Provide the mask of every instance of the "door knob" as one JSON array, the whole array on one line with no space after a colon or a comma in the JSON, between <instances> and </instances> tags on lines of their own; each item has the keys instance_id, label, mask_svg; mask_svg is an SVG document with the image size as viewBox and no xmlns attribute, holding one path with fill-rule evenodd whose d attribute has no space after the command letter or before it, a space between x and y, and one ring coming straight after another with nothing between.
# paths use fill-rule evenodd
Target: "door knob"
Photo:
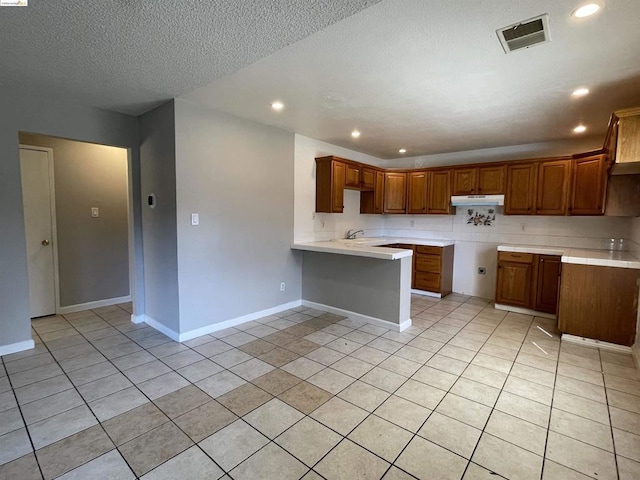
<instances>
[{"instance_id":1,"label":"door knob","mask_svg":"<svg viewBox=\"0 0 640 480\"><path fill-rule=\"evenodd\" d=\"M44 240L40 243L44 246L48 246L50 243L50 241L45 239L46 240Z\"/></svg>"}]
</instances>

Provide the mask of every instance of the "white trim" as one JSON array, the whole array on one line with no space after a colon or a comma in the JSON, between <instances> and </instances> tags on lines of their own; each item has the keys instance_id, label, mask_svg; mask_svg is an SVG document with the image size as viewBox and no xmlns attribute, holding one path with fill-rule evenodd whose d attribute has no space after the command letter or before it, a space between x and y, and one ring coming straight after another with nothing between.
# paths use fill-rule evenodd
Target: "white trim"
<instances>
[{"instance_id":1,"label":"white trim","mask_svg":"<svg viewBox=\"0 0 640 480\"><path fill-rule=\"evenodd\" d=\"M338 308L328 305L302 300L302 306L326 311L331 313L348 317L353 319L358 320L392 330L400 332L408 328L413 324L410 318L399 324L385 320Z\"/></svg>"},{"instance_id":2,"label":"white trim","mask_svg":"<svg viewBox=\"0 0 640 480\"><path fill-rule=\"evenodd\" d=\"M131 322L135 324L139 324L145 322L145 316L144 314L140 315L131 314Z\"/></svg>"},{"instance_id":3,"label":"white trim","mask_svg":"<svg viewBox=\"0 0 640 480\"><path fill-rule=\"evenodd\" d=\"M577 344L589 347L599 348L605 350L628 354L632 354L632 347L624 346L602 341L573 335L569 334L563 333L560 340L570 343Z\"/></svg>"},{"instance_id":4,"label":"white trim","mask_svg":"<svg viewBox=\"0 0 640 480\"><path fill-rule=\"evenodd\" d=\"M0 346L0 356L8 355L22 351L34 348L35 346L34 340L29 340L2 346Z\"/></svg>"},{"instance_id":5,"label":"white trim","mask_svg":"<svg viewBox=\"0 0 640 480\"><path fill-rule=\"evenodd\" d=\"M442 298L442 294L440 293L432 292L423 290L415 289L411 289L411 293L414 294L431 297L438 298Z\"/></svg>"},{"instance_id":6,"label":"white trim","mask_svg":"<svg viewBox=\"0 0 640 480\"><path fill-rule=\"evenodd\" d=\"M91 309L108 306L124 303L131 302L131 295L119 297L108 299L67 306L61 307L57 310L59 314L66 314Z\"/></svg>"},{"instance_id":7,"label":"white trim","mask_svg":"<svg viewBox=\"0 0 640 480\"><path fill-rule=\"evenodd\" d=\"M548 313L536 311L531 309L524 308L506 305L495 303L495 309L499 310L508 311L516 313L530 315L553 320L557 319L556 315Z\"/></svg>"},{"instance_id":8,"label":"white trim","mask_svg":"<svg viewBox=\"0 0 640 480\"><path fill-rule=\"evenodd\" d=\"M281 304L274 307L256 312L232 319L203 327L185 332L178 335L179 339L178 341L183 342L204 335L242 324L251 321L267 316L300 306L302 304L300 299L285 304ZM157 328L152 324L149 325L153 326Z\"/></svg>"},{"instance_id":9,"label":"white trim","mask_svg":"<svg viewBox=\"0 0 640 480\"><path fill-rule=\"evenodd\" d=\"M179 339L180 335L176 332L152 318L147 315L144 315L144 322L173 340L177 342L182 341Z\"/></svg>"},{"instance_id":10,"label":"white trim","mask_svg":"<svg viewBox=\"0 0 640 480\"><path fill-rule=\"evenodd\" d=\"M19 144L19 149L38 151L47 153L48 163L49 191L51 230L51 241L53 260L54 302L55 314L60 313L60 296L59 273L58 253L57 230L57 225L55 193L54 159L53 154L53 149L49 147L45 147L22 144Z\"/></svg>"},{"instance_id":11,"label":"white trim","mask_svg":"<svg viewBox=\"0 0 640 480\"><path fill-rule=\"evenodd\" d=\"M135 239L134 234L135 230L134 219L134 207L132 199L134 198L133 191L133 165L131 148L119 147L125 149L127 154L127 199L128 253L129 277L129 288L131 300L133 304L133 311L137 312L138 303L139 299L136 298L137 284L135 254Z\"/></svg>"}]
</instances>

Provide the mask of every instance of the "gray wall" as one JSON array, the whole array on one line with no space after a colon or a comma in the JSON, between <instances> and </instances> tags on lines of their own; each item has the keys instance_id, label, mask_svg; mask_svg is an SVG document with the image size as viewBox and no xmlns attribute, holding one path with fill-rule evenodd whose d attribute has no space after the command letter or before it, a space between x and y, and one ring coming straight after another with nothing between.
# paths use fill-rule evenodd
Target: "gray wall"
<instances>
[{"instance_id":1,"label":"gray wall","mask_svg":"<svg viewBox=\"0 0 640 480\"><path fill-rule=\"evenodd\" d=\"M128 206L127 153L125 149L74 141L39 135L20 133L20 144L53 148L60 299L60 306L68 306L129 295ZM98 218L91 218L91 207L97 207L101 210Z\"/></svg>"},{"instance_id":2,"label":"gray wall","mask_svg":"<svg viewBox=\"0 0 640 480\"><path fill-rule=\"evenodd\" d=\"M384 260L364 257L305 251L303 255L302 280L302 299L339 308L398 324L402 323L410 318L411 273L412 257L405 257L395 260Z\"/></svg>"},{"instance_id":3,"label":"gray wall","mask_svg":"<svg viewBox=\"0 0 640 480\"><path fill-rule=\"evenodd\" d=\"M170 101L140 117L140 157L142 176L142 207L143 215L146 310L145 314L175 332L179 331L179 316L176 213L176 169L174 101ZM147 203L147 196L152 193L156 195L156 208L150 208Z\"/></svg>"},{"instance_id":4,"label":"gray wall","mask_svg":"<svg viewBox=\"0 0 640 480\"><path fill-rule=\"evenodd\" d=\"M40 98L34 95L22 97L0 88L0 173L0 307L0 346L7 345L31 339L29 312L28 284L18 140L18 131L37 133L83 141L130 148L132 182L134 247L136 262L134 268L134 286L133 291L136 301L134 307L136 313L144 311L144 296L140 210L140 192L138 187L140 180L137 119L129 116Z\"/></svg>"},{"instance_id":5,"label":"gray wall","mask_svg":"<svg viewBox=\"0 0 640 480\"><path fill-rule=\"evenodd\" d=\"M211 110L176 99L177 228L180 299L180 331L184 332L300 299L301 273L299 259L290 248L293 237L294 179L294 134ZM190 226L191 212L200 213L200 226ZM280 292L280 282L286 282L286 292Z\"/></svg>"}]
</instances>

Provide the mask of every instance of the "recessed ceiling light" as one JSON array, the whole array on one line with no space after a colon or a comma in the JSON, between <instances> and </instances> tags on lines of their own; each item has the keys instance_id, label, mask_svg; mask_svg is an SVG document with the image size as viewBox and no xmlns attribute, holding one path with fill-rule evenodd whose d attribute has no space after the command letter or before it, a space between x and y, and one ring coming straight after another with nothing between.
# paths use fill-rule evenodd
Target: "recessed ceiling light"
<instances>
[{"instance_id":1,"label":"recessed ceiling light","mask_svg":"<svg viewBox=\"0 0 640 480\"><path fill-rule=\"evenodd\" d=\"M600 10L601 6L596 3L590 3L582 6L574 10L571 15L577 18L582 18L590 16L594 14Z\"/></svg>"},{"instance_id":2,"label":"recessed ceiling light","mask_svg":"<svg viewBox=\"0 0 640 480\"><path fill-rule=\"evenodd\" d=\"M589 94L589 89L587 88L578 88L572 92L572 96L577 97L585 96L585 95Z\"/></svg>"},{"instance_id":3,"label":"recessed ceiling light","mask_svg":"<svg viewBox=\"0 0 640 480\"><path fill-rule=\"evenodd\" d=\"M356 129L351 132L351 136L354 138L359 138L361 133Z\"/></svg>"},{"instance_id":4,"label":"recessed ceiling light","mask_svg":"<svg viewBox=\"0 0 640 480\"><path fill-rule=\"evenodd\" d=\"M573 130L574 133L582 133L586 131L586 126L582 125L577 125Z\"/></svg>"},{"instance_id":5,"label":"recessed ceiling light","mask_svg":"<svg viewBox=\"0 0 640 480\"><path fill-rule=\"evenodd\" d=\"M275 111L280 111L284 108L284 104L283 103L279 101L276 101L271 104L272 109L277 110Z\"/></svg>"},{"instance_id":6,"label":"recessed ceiling light","mask_svg":"<svg viewBox=\"0 0 640 480\"><path fill-rule=\"evenodd\" d=\"M401 154L405 154L407 150L403 148L401 148L400 150L399 148L399 153Z\"/></svg>"}]
</instances>

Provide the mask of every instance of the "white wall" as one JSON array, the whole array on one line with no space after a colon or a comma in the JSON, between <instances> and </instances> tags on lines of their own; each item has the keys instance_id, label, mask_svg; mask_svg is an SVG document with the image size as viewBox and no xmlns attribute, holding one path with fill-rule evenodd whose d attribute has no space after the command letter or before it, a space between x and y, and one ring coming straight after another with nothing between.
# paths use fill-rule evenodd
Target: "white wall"
<instances>
[{"instance_id":1,"label":"white wall","mask_svg":"<svg viewBox=\"0 0 640 480\"><path fill-rule=\"evenodd\" d=\"M364 229L366 236L379 236L383 234L384 218L380 215L360 215L360 192L351 190L345 190L344 203L344 212L340 214L315 213L315 193L316 189L315 170L315 158L332 155L372 165L381 165L383 161L375 157L296 134L294 155L295 163L294 239L297 242L304 242L326 240L334 238L342 238L348 229Z\"/></svg>"},{"instance_id":2,"label":"white wall","mask_svg":"<svg viewBox=\"0 0 640 480\"><path fill-rule=\"evenodd\" d=\"M180 332L183 333L283 305L301 299L301 279L300 256L290 248L293 238L294 212L294 135L286 131L204 108L180 99L175 99L176 139L177 241L180 309ZM192 226L189 216L196 211L200 216L200 226ZM286 283L286 291L280 291L280 282Z\"/></svg>"},{"instance_id":3,"label":"white wall","mask_svg":"<svg viewBox=\"0 0 640 480\"><path fill-rule=\"evenodd\" d=\"M132 292L135 298L134 307L136 313L144 311L144 294L140 208L138 144L137 120L133 117L49 99L43 99L34 94L22 96L13 91L0 88L0 174L0 303L2 310L0 317L0 347L31 340L31 326L29 317L28 282L18 140L19 132L30 132L94 143L130 148L130 168L133 208L133 224L135 260Z\"/></svg>"},{"instance_id":4,"label":"white wall","mask_svg":"<svg viewBox=\"0 0 640 480\"><path fill-rule=\"evenodd\" d=\"M60 301L62 307L121 297L130 296L129 279L128 184L127 149L69 140L46 136L21 133L19 139L21 144L52 148L53 152ZM100 207L100 218L91 218L90 207Z\"/></svg>"},{"instance_id":5,"label":"white wall","mask_svg":"<svg viewBox=\"0 0 640 480\"><path fill-rule=\"evenodd\" d=\"M179 313L178 270L176 220L176 170L174 101L169 101L139 117L141 177L141 186L143 202L142 210L144 245L144 270L146 301L146 316L173 331L179 331ZM148 204L147 199L150 194L156 195L156 203L153 209Z\"/></svg>"}]
</instances>

